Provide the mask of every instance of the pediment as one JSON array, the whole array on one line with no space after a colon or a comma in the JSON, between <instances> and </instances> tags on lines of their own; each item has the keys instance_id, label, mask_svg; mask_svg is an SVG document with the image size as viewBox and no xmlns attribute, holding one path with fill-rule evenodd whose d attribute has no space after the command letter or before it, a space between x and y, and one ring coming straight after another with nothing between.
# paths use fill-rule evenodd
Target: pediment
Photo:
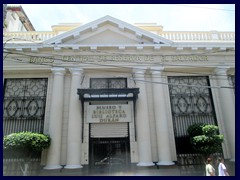
<instances>
[{"instance_id":1,"label":"pediment","mask_svg":"<svg viewBox=\"0 0 240 180\"><path fill-rule=\"evenodd\" d=\"M88 45L92 44L97 45L114 45L116 44L121 45L125 45L132 44L130 45L139 44L163 44L168 45L172 44L172 41L166 39L147 31L141 29L132 25L122 21L114 18L110 16L106 16L90 23L84 25L72 30L56 36L43 42L43 44L71 44Z\"/></svg>"}]
</instances>

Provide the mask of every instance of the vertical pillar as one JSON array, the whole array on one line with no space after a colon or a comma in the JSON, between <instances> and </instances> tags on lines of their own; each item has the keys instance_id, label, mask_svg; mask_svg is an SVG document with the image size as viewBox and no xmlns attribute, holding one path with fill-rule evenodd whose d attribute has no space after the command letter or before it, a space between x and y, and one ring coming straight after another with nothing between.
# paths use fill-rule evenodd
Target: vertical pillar
<instances>
[{"instance_id":1,"label":"vertical pillar","mask_svg":"<svg viewBox=\"0 0 240 180\"><path fill-rule=\"evenodd\" d=\"M70 96L69 107L69 115L68 128L68 132L67 159L67 164L64 168L71 169L82 168L81 163L81 154L82 134L82 112L81 101L80 101L77 93L77 89L80 88L81 79L83 70L79 68L71 68L69 69L72 75L71 84Z\"/></svg>"},{"instance_id":2,"label":"vertical pillar","mask_svg":"<svg viewBox=\"0 0 240 180\"><path fill-rule=\"evenodd\" d=\"M145 83L147 82L142 82L146 79L144 77L145 69L139 69L141 68L137 69L134 69L137 87L141 88L140 89L140 92L138 98L136 102L136 129L137 127L136 135L137 133L138 150L139 154L138 155L139 162L136 166L153 166L154 164L152 161L151 149L150 134L150 129L148 116L148 112L147 97Z\"/></svg>"},{"instance_id":3,"label":"vertical pillar","mask_svg":"<svg viewBox=\"0 0 240 180\"><path fill-rule=\"evenodd\" d=\"M51 144L48 150L47 156L47 160L46 165L44 169L58 169L63 167L60 165L61 145L61 137L62 127L63 107L64 87L64 79L65 69L63 68L52 68L53 76L52 100L50 110L49 130L49 134L51 138Z\"/></svg>"},{"instance_id":4,"label":"vertical pillar","mask_svg":"<svg viewBox=\"0 0 240 180\"><path fill-rule=\"evenodd\" d=\"M232 99L232 96L233 90L229 88L222 88L220 89L219 90L219 98L222 112L223 116L224 120L223 118L224 126L226 131L226 135L225 137L227 141L228 145L228 147L227 147L230 153L230 159L231 161L235 161L235 102L233 97ZM228 67L219 67L215 69L215 72L217 76L218 74L217 80L218 78L218 85L222 87L229 87L229 84L227 74Z\"/></svg>"},{"instance_id":5,"label":"vertical pillar","mask_svg":"<svg viewBox=\"0 0 240 180\"><path fill-rule=\"evenodd\" d=\"M169 134L168 121L166 108L165 97L163 89L163 84L159 84L153 83L153 96L154 112L154 116L156 124L157 139L158 155L158 165L174 165L174 163L171 159L170 143L169 138ZM163 78L161 76L164 69L164 67L155 67L151 69L152 77L152 81L155 82L163 82Z\"/></svg>"}]
</instances>

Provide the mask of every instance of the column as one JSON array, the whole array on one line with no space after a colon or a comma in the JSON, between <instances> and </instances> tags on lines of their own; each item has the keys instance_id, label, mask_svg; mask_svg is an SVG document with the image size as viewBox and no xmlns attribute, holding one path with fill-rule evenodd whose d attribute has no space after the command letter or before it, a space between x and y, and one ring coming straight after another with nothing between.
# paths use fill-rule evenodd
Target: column
<instances>
[{"instance_id":1,"label":"column","mask_svg":"<svg viewBox=\"0 0 240 180\"><path fill-rule=\"evenodd\" d=\"M154 110L154 114L156 125L157 138L158 156L158 165L174 165L174 163L171 159L170 142L169 138L169 134L168 121L166 108L165 97L163 89L164 84L159 84L153 83L153 98ZM162 73L164 69L164 67L153 67L155 68L151 68L152 77L152 81L155 82L163 82Z\"/></svg>"},{"instance_id":2,"label":"column","mask_svg":"<svg viewBox=\"0 0 240 180\"><path fill-rule=\"evenodd\" d=\"M61 147L61 137L62 127L63 107L64 87L64 79L65 69L63 68L52 68L53 76L53 81L52 98L50 110L49 130L49 134L51 138L51 144L48 150L47 156L47 160L46 165L43 169L59 169L63 167L60 165Z\"/></svg>"},{"instance_id":3,"label":"column","mask_svg":"<svg viewBox=\"0 0 240 180\"><path fill-rule=\"evenodd\" d=\"M218 90L219 94L220 105L221 107L223 118L224 126L226 131L226 135L224 137L225 140L227 140L228 147L227 147L230 153L230 159L231 161L235 161L235 101L233 97L233 89L229 88L222 88ZM228 71L229 67L219 67L215 69L216 76L217 75L218 75L217 78L218 85L222 87L228 87L230 86L228 80L227 73L227 69Z\"/></svg>"},{"instance_id":4,"label":"column","mask_svg":"<svg viewBox=\"0 0 240 180\"><path fill-rule=\"evenodd\" d=\"M82 168L81 163L81 154L82 134L82 109L81 102L77 93L77 89L80 88L81 81L82 75L83 70L79 68L71 68L69 69L70 71L72 76L71 83L70 97L69 106L69 110L68 131L68 135L67 156L67 165L64 167L67 169L71 169Z\"/></svg>"},{"instance_id":5,"label":"column","mask_svg":"<svg viewBox=\"0 0 240 180\"><path fill-rule=\"evenodd\" d=\"M136 102L136 126L137 130L136 132L137 136L138 152L138 156L139 162L136 166L153 166L154 164L152 161L151 148L150 135L150 131L148 115L147 95L146 88L145 86L146 82L142 82L146 79L144 77L145 69L139 69L141 68L137 69L134 69L135 76L136 82L136 86L140 88L140 92L138 98Z\"/></svg>"}]
</instances>

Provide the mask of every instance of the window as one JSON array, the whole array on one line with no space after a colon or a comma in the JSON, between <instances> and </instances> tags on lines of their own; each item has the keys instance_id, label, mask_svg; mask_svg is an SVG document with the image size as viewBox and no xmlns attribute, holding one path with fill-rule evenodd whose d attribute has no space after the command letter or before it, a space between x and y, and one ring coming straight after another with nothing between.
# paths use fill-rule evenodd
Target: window
<instances>
[{"instance_id":1,"label":"window","mask_svg":"<svg viewBox=\"0 0 240 180\"><path fill-rule=\"evenodd\" d=\"M91 78L90 81L90 88L97 89L114 89L127 88L127 79L125 78Z\"/></svg>"},{"instance_id":2,"label":"window","mask_svg":"<svg viewBox=\"0 0 240 180\"><path fill-rule=\"evenodd\" d=\"M176 77L169 77L167 81L173 85L169 85L169 89L171 105L173 125L174 129L175 140L177 153L178 154L192 153L193 151L191 147L189 137L187 131L189 126L195 123L201 123L212 124L217 125L217 121L216 119L214 105L212 100L211 89L205 86L210 86L209 79L207 76L202 76L198 77L192 76L187 77L183 76ZM184 85L192 85L190 86L182 86Z\"/></svg>"},{"instance_id":3,"label":"window","mask_svg":"<svg viewBox=\"0 0 240 180\"><path fill-rule=\"evenodd\" d=\"M44 117L45 111L46 98L47 88L47 79L6 79L4 89L4 111L3 115L4 131L4 135L6 135L14 132L29 131L41 133L43 132Z\"/></svg>"}]
</instances>

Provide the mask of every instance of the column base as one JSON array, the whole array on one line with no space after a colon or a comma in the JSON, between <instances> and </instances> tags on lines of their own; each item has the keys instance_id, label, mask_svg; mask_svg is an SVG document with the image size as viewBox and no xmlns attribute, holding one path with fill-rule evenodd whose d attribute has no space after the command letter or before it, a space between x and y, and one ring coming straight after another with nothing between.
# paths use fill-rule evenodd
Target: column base
<instances>
[{"instance_id":1,"label":"column base","mask_svg":"<svg viewBox=\"0 0 240 180\"><path fill-rule=\"evenodd\" d=\"M74 169L83 168L83 166L79 165L67 165L63 168L66 169Z\"/></svg>"},{"instance_id":2,"label":"column base","mask_svg":"<svg viewBox=\"0 0 240 180\"><path fill-rule=\"evenodd\" d=\"M136 165L139 166L153 166L156 165L152 162L140 162Z\"/></svg>"},{"instance_id":3,"label":"column base","mask_svg":"<svg viewBox=\"0 0 240 180\"><path fill-rule=\"evenodd\" d=\"M171 161L160 161L156 164L159 165L175 165L175 163Z\"/></svg>"},{"instance_id":4,"label":"column base","mask_svg":"<svg viewBox=\"0 0 240 180\"><path fill-rule=\"evenodd\" d=\"M235 162L235 158L232 158L228 160L231 162Z\"/></svg>"},{"instance_id":5,"label":"column base","mask_svg":"<svg viewBox=\"0 0 240 180\"><path fill-rule=\"evenodd\" d=\"M64 168L60 165L48 165L43 168L43 169L50 170L56 169L60 169Z\"/></svg>"}]
</instances>

